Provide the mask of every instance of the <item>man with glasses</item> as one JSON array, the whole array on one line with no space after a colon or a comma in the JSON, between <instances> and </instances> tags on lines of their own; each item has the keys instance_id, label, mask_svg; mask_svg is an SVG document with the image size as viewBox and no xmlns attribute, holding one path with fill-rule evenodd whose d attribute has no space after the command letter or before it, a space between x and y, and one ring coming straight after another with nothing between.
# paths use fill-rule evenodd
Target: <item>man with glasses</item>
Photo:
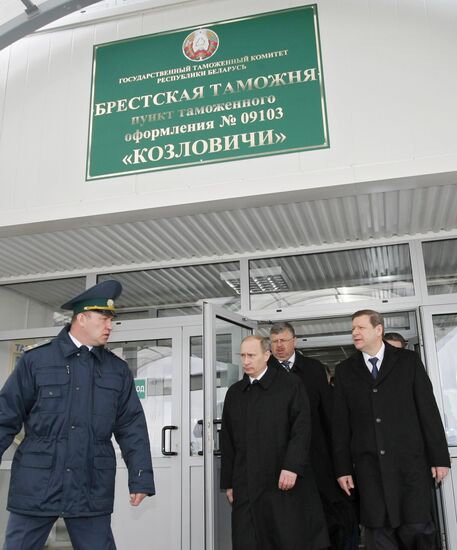
<instances>
[{"instance_id":1,"label":"man with glasses","mask_svg":"<svg viewBox=\"0 0 457 550\"><path fill-rule=\"evenodd\" d=\"M111 440L113 433L120 447L129 472L130 505L138 506L145 497L155 493L148 434L144 413L134 386L132 373L125 362L105 348L112 329L112 320L115 313L114 301L123 289L118 281L108 280L92 287L63 305L62 309L73 310L72 323L63 329L56 338L33 347L24 353L0 393L0 458L24 424L26 435L14 455L7 508L10 512L4 550L42 550L53 524L63 516L74 550L116 550L110 524L113 508L116 459Z\"/></svg>"},{"instance_id":2,"label":"man with glasses","mask_svg":"<svg viewBox=\"0 0 457 550\"><path fill-rule=\"evenodd\" d=\"M310 403L312 427L310 449L309 456L324 509L333 550L352 550L357 548L357 523L354 505L337 484L333 469L331 450L331 436L330 431L332 411L332 389L328 383L326 371L324 365L317 360L305 357L296 348L296 339L294 327L289 322L281 322L273 325L270 330L270 337L271 355L268 364L273 367L296 375L297 383L302 382L306 390Z\"/></svg>"}]
</instances>

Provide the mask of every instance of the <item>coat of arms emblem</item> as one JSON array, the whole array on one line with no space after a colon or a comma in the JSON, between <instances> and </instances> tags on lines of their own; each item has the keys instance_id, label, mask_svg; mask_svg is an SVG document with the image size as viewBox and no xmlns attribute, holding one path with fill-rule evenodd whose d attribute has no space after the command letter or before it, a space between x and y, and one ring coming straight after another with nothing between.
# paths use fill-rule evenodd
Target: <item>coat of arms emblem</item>
<instances>
[{"instance_id":1,"label":"coat of arms emblem","mask_svg":"<svg viewBox=\"0 0 457 550\"><path fill-rule=\"evenodd\" d=\"M188 35L184 40L182 50L185 57L192 61L199 61L212 57L217 50L219 45L219 37L215 32L209 29L197 29Z\"/></svg>"}]
</instances>

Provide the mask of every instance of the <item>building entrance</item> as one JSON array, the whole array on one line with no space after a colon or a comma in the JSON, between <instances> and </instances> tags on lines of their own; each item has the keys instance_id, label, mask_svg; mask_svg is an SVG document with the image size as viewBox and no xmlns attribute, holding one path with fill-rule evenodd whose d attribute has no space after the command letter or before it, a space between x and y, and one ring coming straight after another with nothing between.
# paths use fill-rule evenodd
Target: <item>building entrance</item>
<instances>
[{"instance_id":1,"label":"building entrance","mask_svg":"<svg viewBox=\"0 0 457 550\"><path fill-rule=\"evenodd\" d=\"M253 331L268 335L271 322L255 322L211 304L204 304L204 315L125 321L117 321L109 343L111 350L126 360L134 375L137 391L146 413L156 481L157 495L145 501L136 509L130 507L127 483L127 471L118 451L115 510L113 516L113 528L119 550L127 550L131 547L144 548L148 545L175 550L229 550L231 546L230 525L230 507L219 487L220 457L218 435L223 404L227 388L242 376L239 358L239 346L242 338ZM445 424L452 461L457 461L454 415L452 407L455 383L456 326L457 306L424 307L420 317L413 311L385 313L386 330L402 333L410 348L422 353L423 348L419 324L423 324L426 361ZM350 334L350 316L291 320L297 332L297 347L303 354L319 360L328 367L329 376L337 364L353 352ZM454 494L457 490L456 480L452 477L444 483L443 499L438 491L436 515L443 542L447 531L447 549L454 550L452 541L457 540ZM20 352L21 346L58 332L52 329L36 338L0 342L0 353L9 354L8 366ZM20 438L5 455L0 468L0 497L4 508L13 451ZM52 534L47 548L72 548L64 531L59 524ZM5 531L0 519L1 539Z\"/></svg>"}]
</instances>

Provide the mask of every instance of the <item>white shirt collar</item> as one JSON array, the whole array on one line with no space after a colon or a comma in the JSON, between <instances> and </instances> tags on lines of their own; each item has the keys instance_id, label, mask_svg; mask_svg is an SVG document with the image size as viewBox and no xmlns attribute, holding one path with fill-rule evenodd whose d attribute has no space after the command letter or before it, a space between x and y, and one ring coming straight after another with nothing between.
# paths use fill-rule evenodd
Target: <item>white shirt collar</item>
<instances>
[{"instance_id":1,"label":"white shirt collar","mask_svg":"<svg viewBox=\"0 0 457 550\"><path fill-rule=\"evenodd\" d=\"M71 332L68 333L71 339L75 345L76 347L80 348L83 344L73 336ZM89 351L91 350L93 346L85 346L88 347Z\"/></svg>"},{"instance_id":2,"label":"white shirt collar","mask_svg":"<svg viewBox=\"0 0 457 550\"><path fill-rule=\"evenodd\" d=\"M289 367L292 368L292 366L293 366L295 362L295 358L296 356L295 351L292 356L288 359L289 363Z\"/></svg>"},{"instance_id":3,"label":"white shirt collar","mask_svg":"<svg viewBox=\"0 0 457 550\"><path fill-rule=\"evenodd\" d=\"M385 345L383 341L381 347L379 350L375 355L370 355L364 352L362 352L365 363L367 367L370 371L371 372L373 368L373 366L369 361L369 359L373 357L377 357L378 359L378 363L377 365L378 371L381 367L384 356L385 350Z\"/></svg>"},{"instance_id":4,"label":"white shirt collar","mask_svg":"<svg viewBox=\"0 0 457 550\"><path fill-rule=\"evenodd\" d=\"M268 368L267 366L264 371L258 376L255 378L250 377L249 376L251 384L254 380L260 380L265 374Z\"/></svg>"},{"instance_id":5,"label":"white shirt collar","mask_svg":"<svg viewBox=\"0 0 457 550\"><path fill-rule=\"evenodd\" d=\"M291 369L295 362L296 353L294 352L292 356L287 359L288 363L289 361L289 369L290 367ZM282 365L286 360L283 360L283 361L277 358L276 358L279 363L280 364Z\"/></svg>"}]
</instances>

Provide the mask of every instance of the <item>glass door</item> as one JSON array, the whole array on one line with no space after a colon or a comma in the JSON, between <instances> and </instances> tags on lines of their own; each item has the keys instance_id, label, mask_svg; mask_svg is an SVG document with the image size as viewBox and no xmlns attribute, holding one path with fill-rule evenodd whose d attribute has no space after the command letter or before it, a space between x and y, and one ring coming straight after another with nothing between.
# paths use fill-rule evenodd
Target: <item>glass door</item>
<instances>
[{"instance_id":1,"label":"glass door","mask_svg":"<svg viewBox=\"0 0 457 550\"><path fill-rule=\"evenodd\" d=\"M172 550L180 550L181 546L181 375L181 355L182 327L158 328L152 325L148 328L125 329L126 324L113 331L108 347L127 362L135 380L136 390L144 409L148 428L156 488L155 497L145 499L137 509L129 505L128 472L120 454L120 449L115 445L118 457L115 506L112 521L114 535L119 549L144 548L153 540L156 547Z\"/></svg>"},{"instance_id":2,"label":"glass door","mask_svg":"<svg viewBox=\"0 0 457 550\"><path fill-rule=\"evenodd\" d=\"M205 550L231 550L230 506L226 499L225 492L221 492L219 488L220 474L220 463L219 434L224 400L228 387L241 378L242 370L240 365L239 354L240 345L243 338L251 333L256 327L256 323L212 304L204 303L203 314L203 376L204 398L203 437L205 500Z\"/></svg>"},{"instance_id":3,"label":"glass door","mask_svg":"<svg viewBox=\"0 0 457 550\"><path fill-rule=\"evenodd\" d=\"M444 424L452 468L450 473L443 483L441 491L445 526L448 550L457 550L457 544L457 304L442 306L428 306L421 308L425 349L428 372L433 384L435 395Z\"/></svg>"}]
</instances>

